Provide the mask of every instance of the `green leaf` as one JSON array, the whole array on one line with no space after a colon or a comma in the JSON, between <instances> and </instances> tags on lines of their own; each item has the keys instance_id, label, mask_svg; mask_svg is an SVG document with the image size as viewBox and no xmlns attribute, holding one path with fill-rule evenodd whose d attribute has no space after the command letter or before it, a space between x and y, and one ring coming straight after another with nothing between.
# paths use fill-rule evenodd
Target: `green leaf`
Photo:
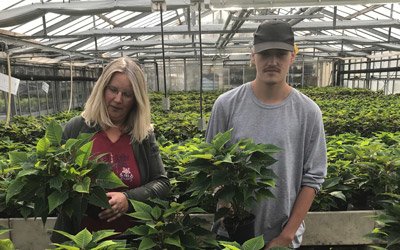
<instances>
[{"instance_id":1,"label":"green leaf","mask_svg":"<svg viewBox=\"0 0 400 250\"><path fill-rule=\"evenodd\" d=\"M50 147L51 147L51 143L49 139L45 137L40 139L39 138L37 145L36 144L36 149L37 153L41 155L45 155Z\"/></svg>"},{"instance_id":2,"label":"green leaf","mask_svg":"<svg viewBox=\"0 0 400 250\"><path fill-rule=\"evenodd\" d=\"M89 177L86 177L82 179L84 180L78 182L73 185L73 190L80 193L89 193L91 180Z\"/></svg>"},{"instance_id":3,"label":"green leaf","mask_svg":"<svg viewBox=\"0 0 400 250\"><path fill-rule=\"evenodd\" d=\"M49 195L48 198L49 213L50 213L56 208L65 202L68 198L68 193L66 192L55 191Z\"/></svg>"},{"instance_id":4,"label":"green leaf","mask_svg":"<svg viewBox=\"0 0 400 250\"><path fill-rule=\"evenodd\" d=\"M141 236L145 236L148 235L149 227L145 225L141 225L139 226L135 226L128 229L128 231L135 235Z\"/></svg>"},{"instance_id":5,"label":"green leaf","mask_svg":"<svg viewBox=\"0 0 400 250\"><path fill-rule=\"evenodd\" d=\"M108 241L104 241L100 243L97 247L91 248L89 249L92 250L99 250L108 249L112 249L114 248L109 248L107 247L119 245L121 247L122 247L120 243L114 242L111 240L106 240ZM124 245L125 247L125 244Z\"/></svg>"},{"instance_id":6,"label":"green leaf","mask_svg":"<svg viewBox=\"0 0 400 250\"><path fill-rule=\"evenodd\" d=\"M69 139L68 139L64 145L65 148L69 151L79 142L81 141L75 138L71 138Z\"/></svg>"},{"instance_id":7,"label":"green leaf","mask_svg":"<svg viewBox=\"0 0 400 250\"><path fill-rule=\"evenodd\" d=\"M215 163L213 164L217 166L223 163L233 164L232 157L229 153L227 153L222 160L214 162Z\"/></svg>"},{"instance_id":8,"label":"green leaf","mask_svg":"<svg viewBox=\"0 0 400 250\"><path fill-rule=\"evenodd\" d=\"M113 231L115 230L99 230L101 231L97 231L93 232L93 240L94 242L98 242L102 240L111 236L117 235L120 233Z\"/></svg>"},{"instance_id":9,"label":"green leaf","mask_svg":"<svg viewBox=\"0 0 400 250\"><path fill-rule=\"evenodd\" d=\"M4 240L0 240L0 250L14 250L15 248L11 240L9 239L2 239Z\"/></svg>"},{"instance_id":10,"label":"green leaf","mask_svg":"<svg viewBox=\"0 0 400 250\"><path fill-rule=\"evenodd\" d=\"M40 172L36 169L32 169L34 168L30 169L25 169L21 170L17 175L16 178L20 178L26 176L32 175L36 175Z\"/></svg>"},{"instance_id":11,"label":"green leaf","mask_svg":"<svg viewBox=\"0 0 400 250\"><path fill-rule=\"evenodd\" d=\"M12 180L10 184L7 189L6 198L6 203L8 203L13 196L18 195L23 188L25 184L25 181L19 178L17 179Z\"/></svg>"},{"instance_id":12,"label":"green leaf","mask_svg":"<svg viewBox=\"0 0 400 250\"><path fill-rule=\"evenodd\" d=\"M338 198L344 201L346 201L346 197L343 193L342 191L333 191L335 192L331 192L330 195L334 197Z\"/></svg>"},{"instance_id":13,"label":"green leaf","mask_svg":"<svg viewBox=\"0 0 400 250\"><path fill-rule=\"evenodd\" d=\"M150 216L152 209L153 208L149 205L143 202L135 200L130 200L133 206L135 211L140 212L148 213Z\"/></svg>"},{"instance_id":14,"label":"green leaf","mask_svg":"<svg viewBox=\"0 0 400 250\"><path fill-rule=\"evenodd\" d=\"M88 199L88 203L89 203L98 207L109 208L110 208L110 205L108 201L108 196L107 198L105 190L100 187L93 187L89 195Z\"/></svg>"},{"instance_id":15,"label":"green leaf","mask_svg":"<svg viewBox=\"0 0 400 250\"><path fill-rule=\"evenodd\" d=\"M52 245L60 247L55 249L70 250L81 250L80 248L72 246L62 244L54 243Z\"/></svg>"},{"instance_id":16,"label":"green leaf","mask_svg":"<svg viewBox=\"0 0 400 250\"><path fill-rule=\"evenodd\" d=\"M223 246L227 249L232 250L241 250L241 246L236 242L235 242L219 241L219 244Z\"/></svg>"},{"instance_id":17,"label":"green leaf","mask_svg":"<svg viewBox=\"0 0 400 250\"><path fill-rule=\"evenodd\" d=\"M50 141L52 145L59 146L61 142L62 134L62 128L58 123L53 120L49 123L49 124L46 130L45 137Z\"/></svg>"},{"instance_id":18,"label":"green leaf","mask_svg":"<svg viewBox=\"0 0 400 250\"><path fill-rule=\"evenodd\" d=\"M140 220L147 221L153 221L153 219L150 213L144 212L132 212L134 213L130 213L129 216L133 217Z\"/></svg>"},{"instance_id":19,"label":"green leaf","mask_svg":"<svg viewBox=\"0 0 400 250\"><path fill-rule=\"evenodd\" d=\"M55 232L64 236L72 241L74 241L75 237L75 236L66 232L59 230L53 230L51 231Z\"/></svg>"},{"instance_id":20,"label":"green leaf","mask_svg":"<svg viewBox=\"0 0 400 250\"><path fill-rule=\"evenodd\" d=\"M79 166L81 167L86 166L88 162L91 155L91 154L93 143L94 142L90 141L83 145L79 150L78 154L75 159L75 163Z\"/></svg>"},{"instance_id":21,"label":"green leaf","mask_svg":"<svg viewBox=\"0 0 400 250\"><path fill-rule=\"evenodd\" d=\"M85 228L77 234L76 235L73 240L80 248L85 249L87 245L91 242L93 237L91 233Z\"/></svg>"},{"instance_id":22,"label":"green leaf","mask_svg":"<svg viewBox=\"0 0 400 250\"><path fill-rule=\"evenodd\" d=\"M213 138L212 143L217 150L221 150L223 146L224 147L226 143L228 143L231 138L231 133L232 129L229 130L223 133L219 133Z\"/></svg>"},{"instance_id":23,"label":"green leaf","mask_svg":"<svg viewBox=\"0 0 400 250\"><path fill-rule=\"evenodd\" d=\"M28 154L24 152L19 152L13 151L8 153L10 161L10 164L14 165L18 165L27 161L28 159Z\"/></svg>"},{"instance_id":24,"label":"green leaf","mask_svg":"<svg viewBox=\"0 0 400 250\"><path fill-rule=\"evenodd\" d=\"M107 171L100 172L95 181L101 187L105 189L113 189L121 187L126 187L126 186L122 181L116 174L109 170Z\"/></svg>"},{"instance_id":25,"label":"green leaf","mask_svg":"<svg viewBox=\"0 0 400 250\"><path fill-rule=\"evenodd\" d=\"M179 236L177 235L173 237L167 237L164 241L165 244L176 246L180 248L182 248L181 242Z\"/></svg>"},{"instance_id":26,"label":"green leaf","mask_svg":"<svg viewBox=\"0 0 400 250\"><path fill-rule=\"evenodd\" d=\"M187 210L187 213L190 214L203 213L207 213L205 210L199 207L193 207L195 208L191 208Z\"/></svg>"},{"instance_id":27,"label":"green leaf","mask_svg":"<svg viewBox=\"0 0 400 250\"><path fill-rule=\"evenodd\" d=\"M60 175L56 175L58 176L55 176L49 180L49 187L53 189L58 189L56 190L62 191L59 189L61 189L64 178Z\"/></svg>"},{"instance_id":28,"label":"green leaf","mask_svg":"<svg viewBox=\"0 0 400 250\"><path fill-rule=\"evenodd\" d=\"M143 238L139 246L139 250L143 250L152 249L152 248L157 246L153 241L152 239L146 237L144 238Z\"/></svg>"},{"instance_id":29,"label":"green leaf","mask_svg":"<svg viewBox=\"0 0 400 250\"><path fill-rule=\"evenodd\" d=\"M263 249L264 247L264 242L263 235L260 235L260 236L250 239L245 242L244 242L243 246L243 250L256 250Z\"/></svg>"},{"instance_id":30,"label":"green leaf","mask_svg":"<svg viewBox=\"0 0 400 250\"><path fill-rule=\"evenodd\" d=\"M341 179L340 177L335 177L333 178L327 178L324 183L323 186L324 189L328 189L333 187L339 184L339 183Z\"/></svg>"},{"instance_id":31,"label":"green leaf","mask_svg":"<svg viewBox=\"0 0 400 250\"><path fill-rule=\"evenodd\" d=\"M10 229L4 228L0 226L0 235L8 232L12 230Z\"/></svg>"},{"instance_id":32,"label":"green leaf","mask_svg":"<svg viewBox=\"0 0 400 250\"><path fill-rule=\"evenodd\" d=\"M208 153L204 154L196 154L190 155L195 158L196 158L209 160L213 158L213 155L211 154L207 154Z\"/></svg>"},{"instance_id":33,"label":"green leaf","mask_svg":"<svg viewBox=\"0 0 400 250\"><path fill-rule=\"evenodd\" d=\"M151 214L154 219L154 220L158 220L161 216L162 212L160 208L161 207L156 206L152 208L151 213Z\"/></svg>"}]
</instances>

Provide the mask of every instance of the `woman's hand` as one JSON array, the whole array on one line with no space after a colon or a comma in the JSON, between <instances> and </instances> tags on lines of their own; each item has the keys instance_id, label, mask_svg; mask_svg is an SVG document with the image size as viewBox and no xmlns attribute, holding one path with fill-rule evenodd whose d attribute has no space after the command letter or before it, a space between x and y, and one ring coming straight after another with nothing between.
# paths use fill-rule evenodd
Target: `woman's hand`
<instances>
[{"instance_id":1,"label":"woman's hand","mask_svg":"<svg viewBox=\"0 0 400 250\"><path fill-rule=\"evenodd\" d=\"M128 201L125 195L121 192L108 192L106 194L109 199L109 203L111 207L112 208L105 209L100 213L99 214L99 218L105 220L108 222L112 221L118 218L123 215L127 211L129 206Z\"/></svg>"}]
</instances>

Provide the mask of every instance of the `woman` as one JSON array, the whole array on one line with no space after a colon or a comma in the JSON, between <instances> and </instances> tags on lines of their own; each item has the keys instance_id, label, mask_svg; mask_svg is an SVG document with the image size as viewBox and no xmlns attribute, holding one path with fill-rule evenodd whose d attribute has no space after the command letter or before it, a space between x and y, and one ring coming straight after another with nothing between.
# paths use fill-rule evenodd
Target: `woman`
<instances>
[{"instance_id":1,"label":"woman","mask_svg":"<svg viewBox=\"0 0 400 250\"><path fill-rule=\"evenodd\" d=\"M128 186L128 190L106 192L111 208L98 211L92 207L87 212L88 216L84 217L81 222L73 222L66 214L60 214L57 219L55 229L75 234L86 227L89 231L96 231L104 229L113 229L118 232L122 232L133 225L131 218L123 214L132 210L128 198L142 201L152 197L163 198L169 193L170 185L161 158L150 121L150 107L144 75L139 65L127 57L122 57L111 62L106 66L94 87L85 105L84 110L81 115L70 120L66 125L63 132L63 139L75 138L81 133L94 133L92 155L107 154L102 159L111 163L114 173ZM62 242L68 239L55 232L51 238L52 242Z\"/></svg>"}]
</instances>

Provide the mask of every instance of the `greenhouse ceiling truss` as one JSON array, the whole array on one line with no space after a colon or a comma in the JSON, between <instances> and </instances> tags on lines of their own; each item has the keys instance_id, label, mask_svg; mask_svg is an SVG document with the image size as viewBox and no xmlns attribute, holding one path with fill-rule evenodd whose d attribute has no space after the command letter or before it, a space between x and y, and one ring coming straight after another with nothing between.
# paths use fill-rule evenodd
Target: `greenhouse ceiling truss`
<instances>
[{"instance_id":1,"label":"greenhouse ceiling truss","mask_svg":"<svg viewBox=\"0 0 400 250\"><path fill-rule=\"evenodd\" d=\"M3 59L8 54L11 59L34 63L71 64L86 66L96 65L122 55L134 57L144 62L153 62L157 60L176 59L198 60L202 58L213 61L248 60L251 49L252 34L261 21L276 19L287 21L292 24L295 34L295 39L302 56L333 59L358 58L397 55L400 51L400 20L399 4L394 1L342 1L306 0L298 1L280 0L260 1L218 0L191 1L173 0L105 0L101 1L57 0L6 0L0 11L0 41Z\"/></svg>"}]
</instances>

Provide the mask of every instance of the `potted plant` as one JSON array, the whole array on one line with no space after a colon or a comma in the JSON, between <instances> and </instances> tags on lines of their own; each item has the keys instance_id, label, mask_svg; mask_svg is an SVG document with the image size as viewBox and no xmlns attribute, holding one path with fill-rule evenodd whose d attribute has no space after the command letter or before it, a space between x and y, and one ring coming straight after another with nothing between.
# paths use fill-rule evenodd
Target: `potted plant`
<instances>
[{"instance_id":1,"label":"potted plant","mask_svg":"<svg viewBox=\"0 0 400 250\"><path fill-rule=\"evenodd\" d=\"M111 170L109 165L98 160L101 156L91 159L92 142L90 141L91 135L87 134L75 139L69 139L62 145L62 127L53 120L49 125L43 138L39 139L35 149L30 152L9 152L9 164L6 169L2 171L3 179L2 185L6 192L3 198L6 206L17 208L20 213L24 218L30 217L40 217L44 224L49 214L56 210L62 211L75 220L80 221L89 203L99 207L109 207L108 199L104 190L124 186L122 182Z\"/></svg>"},{"instance_id":2,"label":"potted plant","mask_svg":"<svg viewBox=\"0 0 400 250\"><path fill-rule=\"evenodd\" d=\"M134 212L127 215L139 220L140 224L128 229L125 233L137 236L138 250L155 249L215 249L218 245L217 241L213 239L212 233L203 226L207 224L207 221L193 215L204 212L204 210L198 207L194 200L190 200L180 203L172 201L173 202L157 199L152 199L145 202L130 200L134 208Z\"/></svg>"},{"instance_id":3,"label":"potted plant","mask_svg":"<svg viewBox=\"0 0 400 250\"><path fill-rule=\"evenodd\" d=\"M400 194L386 194L390 198L384 202L384 209L382 213L378 214L375 218L377 225L374 229L372 233L367 236L373 239L382 244L380 246L376 245L371 247L375 249L384 250L391 250L400 249Z\"/></svg>"},{"instance_id":4,"label":"potted plant","mask_svg":"<svg viewBox=\"0 0 400 250\"><path fill-rule=\"evenodd\" d=\"M276 160L271 156L280 150L278 147L268 144L257 144L249 139L242 139L234 143L230 143L231 135L231 130L217 134L211 143L201 143L198 147L190 156L193 159L187 163L186 174L191 175L194 180L187 191L194 198L198 200L207 199L211 197L216 201L231 205L218 210L215 216L215 220L222 219L223 223L229 234L230 240L234 240L241 243L254 237L254 216L251 212L251 209L257 201L273 196L270 189L274 187L276 174L269 168Z\"/></svg>"}]
</instances>

